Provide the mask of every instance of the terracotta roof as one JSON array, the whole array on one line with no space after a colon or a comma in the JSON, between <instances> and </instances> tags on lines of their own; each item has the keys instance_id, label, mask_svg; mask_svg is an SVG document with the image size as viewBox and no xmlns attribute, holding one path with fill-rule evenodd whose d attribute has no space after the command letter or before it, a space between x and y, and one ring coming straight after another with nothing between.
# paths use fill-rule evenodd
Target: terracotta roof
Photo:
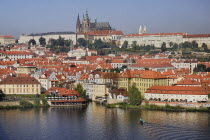
<instances>
[{"instance_id":1,"label":"terracotta roof","mask_svg":"<svg viewBox=\"0 0 210 140\"><path fill-rule=\"evenodd\" d=\"M13 36L1 35L0 38L7 38L14 39L14 37Z\"/></svg>"},{"instance_id":2,"label":"terracotta roof","mask_svg":"<svg viewBox=\"0 0 210 140\"><path fill-rule=\"evenodd\" d=\"M197 81L193 80L183 79L185 80L182 80L176 83L176 85L201 85L201 83Z\"/></svg>"},{"instance_id":3,"label":"terracotta roof","mask_svg":"<svg viewBox=\"0 0 210 140\"><path fill-rule=\"evenodd\" d=\"M197 38L210 37L210 34L193 34L191 35L190 34L182 36L185 38Z\"/></svg>"},{"instance_id":4,"label":"terracotta roof","mask_svg":"<svg viewBox=\"0 0 210 140\"><path fill-rule=\"evenodd\" d=\"M203 90L202 87L188 86L159 86L155 85L147 89L147 91L145 93L163 94L176 94L191 95L208 95L208 91Z\"/></svg>"},{"instance_id":5,"label":"terracotta roof","mask_svg":"<svg viewBox=\"0 0 210 140\"><path fill-rule=\"evenodd\" d=\"M81 95L77 92L77 91L64 88L55 87L51 87L51 88L47 90L44 94L51 94L49 93L53 92L57 93L57 96L77 96L77 97Z\"/></svg>"},{"instance_id":6,"label":"terracotta roof","mask_svg":"<svg viewBox=\"0 0 210 140\"><path fill-rule=\"evenodd\" d=\"M33 55L31 53L23 51L1 51L0 53L4 54L5 55Z\"/></svg>"},{"instance_id":7,"label":"terracotta roof","mask_svg":"<svg viewBox=\"0 0 210 140\"><path fill-rule=\"evenodd\" d=\"M0 61L0 65L13 65L18 62L14 61Z\"/></svg>"},{"instance_id":8,"label":"terracotta roof","mask_svg":"<svg viewBox=\"0 0 210 140\"><path fill-rule=\"evenodd\" d=\"M4 80L0 82L0 84L40 84L40 82L33 77L23 77L19 78L21 77L16 77L8 76L8 77L4 79Z\"/></svg>"}]
</instances>

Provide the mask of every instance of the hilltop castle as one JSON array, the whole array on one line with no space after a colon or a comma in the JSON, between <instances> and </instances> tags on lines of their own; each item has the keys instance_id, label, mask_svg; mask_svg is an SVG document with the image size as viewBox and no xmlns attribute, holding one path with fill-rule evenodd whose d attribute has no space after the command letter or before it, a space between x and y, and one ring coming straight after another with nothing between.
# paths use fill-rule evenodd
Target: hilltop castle
<instances>
[{"instance_id":1,"label":"hilltop castle","mask_svg":"<svg viewBox=\"0 0 210 140\"><path fill-rule=\"evenodd\" d=\"M78 16L76 26L76 33L84 33L92 31L108 30L112 30L111 26L110 26L109 22L97 22L97 19L95 19L95 22L91 22L91 19L89 18L87 10L86 11L85 17L83 14L83 19L81 23L80 18L78 13Z\"/></svg>"}]
</instances>

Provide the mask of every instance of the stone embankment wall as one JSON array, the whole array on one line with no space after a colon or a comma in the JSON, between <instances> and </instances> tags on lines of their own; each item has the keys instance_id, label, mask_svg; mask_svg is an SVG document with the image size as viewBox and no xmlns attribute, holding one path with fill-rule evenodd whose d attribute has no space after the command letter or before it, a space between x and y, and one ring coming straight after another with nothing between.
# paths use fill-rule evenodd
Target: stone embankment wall
<instances>
[{"instance_id":1,"label":"stone embankment wall","mask_svg":"<svg viewBox=\"0 0 210 140\"><path fill-rule=\"evenodd\" d=\"M0 102L0 106L14 106L19 105L20 102L18 101L7 101L9 102L2 101L4 102ZM33 104L34 104L34 101L32 101L26 100L29 102Z\"/></svg>"},{"instance_id":2,"label":"stone embankment wall","mask_svg":"<svg viewBox=\"0 0 210 140\"><path fill-rule=\"evenodd\" d=\"M142 104L142 105L146 105L147 104L151 105L154 104L152 105L164 106L168 104L168 105L173 106L190 107L188 108L192 107L194 108L205 107L210 107L210 102L208 103L191 103L177 102L167 102L153 101L145 101L147 102L143 101Z\"/></svg>"}]
</instances>

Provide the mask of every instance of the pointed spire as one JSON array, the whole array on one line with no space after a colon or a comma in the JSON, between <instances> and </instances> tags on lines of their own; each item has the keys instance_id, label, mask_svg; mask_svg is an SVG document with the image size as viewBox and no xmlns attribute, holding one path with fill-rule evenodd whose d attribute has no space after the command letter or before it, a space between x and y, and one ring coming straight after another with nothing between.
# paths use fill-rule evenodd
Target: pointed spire
<instances>
[{"instance_id":1,"label":"pointed spire","mask_svg":"<svg viewBox=\"0 0 210 140\"><path fill-rule=\"evenodd\" d=\"M142 26L140 24L139 30L139 34L142 34Z\"/></svg>"},{"instance_id":2,"label":"pointed spire","mask_svg":"<svg viewBox=\"0 0 210 140\"><path fill-rule=\"evenodd\" d=\"M79 15L78 13L77 21L77 25L80 24L80 20Z\"/></svg>"},{"instance_id":3,"label":"pointed spire","mask_svg":"<svg viewBox=\"0 0 210 140\"><path fill-rule=\"evenodd\" d=\"M77 21L80 20L79 16L79 12L78 14Z\"/></svg>"},{"instance_id":4,"label":"pointed spire","mask_svg":"<svg viewBox=\"0 0 210 140\"><path fill-rule=\"evenodd\" d=\"M86 8L86 17L84 18L89 19L88 12Z\"/></svg>"},{"instance_id":5,"label":"pointed spire","mask_svg":"<svg viewBox=\"0 0 210 140\"><path fill-rule=\"evenodd\" d=\"M145 24L143 31L144 34L148 33L147 32L146 26Z\"/></svg>"}]
</instances>

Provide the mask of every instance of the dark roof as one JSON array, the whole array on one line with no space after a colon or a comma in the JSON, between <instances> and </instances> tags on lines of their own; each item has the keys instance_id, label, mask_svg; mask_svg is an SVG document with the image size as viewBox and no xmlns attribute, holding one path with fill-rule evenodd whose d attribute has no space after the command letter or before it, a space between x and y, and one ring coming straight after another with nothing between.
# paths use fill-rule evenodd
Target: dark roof
<instances>
[{"instance_id":1,"label":"dark roof","mask_svg":"<svg viewBox=\"0 0 210 140\"><path fill-rule=\"evenodd\" d=\"M75 32L48 32L46 33L36 33L26 34L24 35L33 36L38 36L51 35L56 35L69 34L75 34Z\"/></svg>"},{"instance_id":2,"label":"dark roof","mask_svg":"<svg viewBox=\"0 0 210 140\"><path fill-rule=\"evenodd\" d=\"M8 77L4 79L4 80L0 82L0 84L40 84L40 82L33 77L16 77L8 76Z\"/></svg>"},{"instance_id":3,"label":"dark roof","mask_svg":"<svg viewBox=\"0 0 210 140\"><path fill-rule=\"evenodd\" d=\"M96 28L105 28L103 27L109 28L110 26L109 22L98 22L100 23L96 23Z\"/></svg>"}]
</instances>

